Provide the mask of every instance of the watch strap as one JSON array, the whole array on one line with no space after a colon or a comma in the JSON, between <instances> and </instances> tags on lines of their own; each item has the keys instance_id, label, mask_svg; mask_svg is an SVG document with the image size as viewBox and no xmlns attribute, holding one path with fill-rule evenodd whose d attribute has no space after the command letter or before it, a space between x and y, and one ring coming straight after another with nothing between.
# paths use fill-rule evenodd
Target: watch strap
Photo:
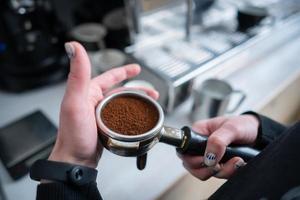
<instances>
[{"instance_id":1,"label":"watch strap","mask_svg":"<svg viewBox=\"0 0 300 200\"><path fill-rule=\"evenodd\" d=\"M97 177L97 171L96 169L80 165L76 165L68 163L60 162L45 160L37 160L32 166L30 170L30 175L31 179L38 181L42 179L54 181L56 181L68 183L75 185L80 186L91 183L91 182L95 182Z\"/></svg>"}]
</instances>

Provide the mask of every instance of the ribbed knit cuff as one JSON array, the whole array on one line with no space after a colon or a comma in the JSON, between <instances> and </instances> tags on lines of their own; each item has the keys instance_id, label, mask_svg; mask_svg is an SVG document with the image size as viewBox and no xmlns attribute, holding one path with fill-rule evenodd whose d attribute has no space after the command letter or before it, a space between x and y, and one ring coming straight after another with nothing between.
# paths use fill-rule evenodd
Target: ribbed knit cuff
<instances>
[{"instance_id":1,"label":"ribbed knit cuff","mask_svg":"<svg viewBox=\"0 0 300 200\"><path fill-rule=\"evenodd\" d=\"M87 185L78 187L58 182L53 182L55 183L47 183L39 184L37 190L37 200L65 200L70 199L74 200L95 199L101 199L101 197L98 191L96 183L92 183Z\"/></svg>"}]
</instances>

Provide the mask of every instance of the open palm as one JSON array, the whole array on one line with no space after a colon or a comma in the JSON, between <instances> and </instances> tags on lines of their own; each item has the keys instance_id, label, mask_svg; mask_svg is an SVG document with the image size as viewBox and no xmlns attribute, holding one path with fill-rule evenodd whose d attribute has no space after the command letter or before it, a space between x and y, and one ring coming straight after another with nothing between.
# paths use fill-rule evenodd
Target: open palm
<instances>
[{"instance_id":1,"label":"open palm","mask_svg":"<svg viewBox=\"0 0 300 200\"><path fill-rule=\"evenodd\" d=\"M140 71L140 67L134 64L128 65L110 70L92 79L91 78L91 67L89 59L85 50L78 42L72 42L67 44L68 48L72 48L73 53L71 57L71 65L70 72L67 83L66 91L61 106L60 119L57 140L54 148L49 158L51 160L60 161L84 165L92 167L96 167L102 152L102 145L99 143L95 115L95 108L99 102L103 99L104 93L119 83L127 79L138 75ZM144 89L147 94L154 98L158 98L158 94L156 91L148 89Z\"/></svg>"}]
</instances>

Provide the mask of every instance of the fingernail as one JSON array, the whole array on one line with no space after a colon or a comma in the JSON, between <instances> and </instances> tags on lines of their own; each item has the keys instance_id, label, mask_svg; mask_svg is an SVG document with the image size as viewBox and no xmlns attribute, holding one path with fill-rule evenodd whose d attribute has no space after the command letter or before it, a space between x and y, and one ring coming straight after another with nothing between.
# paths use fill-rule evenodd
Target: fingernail
<instances>
[{"instance_id":1,"label":"fingernail","mask_svg":"<svg viewBox=\"0 0 300 200\"><path fill-rule=\"evenodd\" d=\"M220 166L216 165L218 166L213 167L212 170L212 176L213 176L217 175L220 171L221 167L220 169Z\"/></svg>"},{"instance_id":2,"label":"fingernail","mask_svg":"<svg viewBox=\"0 0 300 200\"><path fill-rule=\"evenodd\" d=\"M234 164L234 166L237 170L238 169L246 165L246 163L244 161L240 160L238 161Z\"/></svg>"},{"instance_id":3,"label":"fingernail","mask_svg":"<svg viewBox=\"0 0 300 200\"><path fill-rule=\"evenodd\" d=\"M216 163L216 155L213 153L206 153L204 161L205 165L210 166L214 166Z\"/></svg>"},{"instance_id":4,"label":"fingernail","mask_svg":"<svg viewBox=\"0 0 300 200\"><path fill-rule=\"evenodd\" d=\"M65 45L65 50L70 60L71 59L75 56L75 49L71 43L65 43L64 47Z\"/></svg>"}]
</instances>

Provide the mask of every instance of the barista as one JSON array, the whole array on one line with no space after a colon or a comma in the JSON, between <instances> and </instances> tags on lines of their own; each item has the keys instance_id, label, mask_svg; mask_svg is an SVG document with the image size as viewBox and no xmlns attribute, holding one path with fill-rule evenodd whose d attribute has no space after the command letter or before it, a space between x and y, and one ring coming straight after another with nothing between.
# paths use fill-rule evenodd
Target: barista
<instances>
[{"instance_id":1,"label":"barista","mask_svg":"<svg viewBox=\"0 0 300 200\"><path fill-rule=\"evenodd\" d=\"M198 122L193 126L195 130L209 136L205 156L198 156L178 155L183 161L184 167L192 174L202 180L206 180L212 176L229 179L210 199L278 199L285 195L296 195L300 185L300 176L297 172L300 167L300 157L297 152L300 139L300 123L288 128L270 119L252 112L247 112L240 116L215 118ZM93 79L90 78L91 68L87 53L81 45L75 42L65 44L66 50L71 62L71 67L66 90L61 107L60 120L56 143L48 160L39 162L31 171L31 176L42 180L37 189L37 199L101 199L96 183L97 170L95 170L103 149L97 138L98 137L95 116L95 107L103 98L103 93L120 82L135 76L140 72L140 67L134 64L125 66L108 71ZM235 157L223 164L218 164L224 154L226 146L232 143L252 145L256 148L263 151L247 164L239 157ZM158 99L158 93L150 89L143 90L154 99Z\"/></svg>"}]
</instances>

